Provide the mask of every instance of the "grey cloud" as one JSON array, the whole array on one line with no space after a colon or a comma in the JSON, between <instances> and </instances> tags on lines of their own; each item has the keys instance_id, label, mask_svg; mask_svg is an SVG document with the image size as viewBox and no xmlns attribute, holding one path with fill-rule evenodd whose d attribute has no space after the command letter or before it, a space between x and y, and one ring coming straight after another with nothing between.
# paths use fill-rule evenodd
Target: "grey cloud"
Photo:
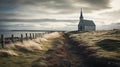
<instances>
[{"instance_id":1,"label":"grey cloud","mask_svg":"<svg viewBox=\"0 0 120 67\"><path fill-rule=\"evenodd\" d=\"M25 5L41 5L39 4L45 5L50 4L53 5L51 4L58 5L62 5L68 1L65 0L0 0L0 4L2 5L6 4L4 5L10 5L8 4L15 5L22 5L20 6ZM46 3L47 3L48 4L46 4Z\"/></svg>"},{"instance_id":2,"label":"grey cloud","mask_svg":"<svg viewBox=\"0 0 120 67\"><path fill-rule=\"evenodd\" d=\"M114 20L119 19L120 15L120 8L119 10L109 11L102 13L100 14L105 15L106 15L106 16L116 19Z\"/></svg>"},{"instance_id":3,"label":"grey cloud","mask_svg":"<svg viewBox=\"0 0 120 67\"><path fill-rule=\"evenodd\" d=\"M25 24L11 24L10 22L9 24L1 24L0 27L26 27L31 25L25 25ZM32 25L31 26L32 26Z\"/></svg>"},{"instance_id":4,"label":"grey cloud","mask_svg":"<svg viewBox=\"0 0 120 67\"><path fill-rule=\"evenodd\" d=\"M72 13L79 12L81 7L82 9L83 7L84 11L88 12L92 12L94 10L98 10L107 9L109 8L109 4L110 0L0 0L0 26L2 26L2 24L9 24L9 22L12 22L13 24L17 22L20 22L22 23L17 25L18 26L23 26L25 25L20 25L23 23L21 22L29 23L36 23L37 21L37 23L41 22L39 23L44 22L44 23L47 22L78 22L78 20L64 20L54 19L54 16L53 19L20 19L17 17L24 17L22 18L29 17L27 18L32 17L37 15L35 14L39 14L39 13L47 15L48 14L55 14L55 16L58 14L68 14L66 13L70 14ZM48 10L50 9L54 11L58 11L55 13L53 11L53 13ZM81 4L85 4L85 6L81 6ZM75 6L75 4L78 4L78 6ZM40 7L43 10L39 10ZM9 18L14 17L11 19ZM16 18L16 19L14 18L15 16ZM15 26L14 24L13 26ZM30 7L27 7L28 6ZM37 7L39 8L36 8ZM7 9L4 9L5 8Z\"/></svg>"},{"instance_id":5,"label":"grey cloud","mask_svg":"<svg viewBox=\"0 0 120 67\"><path fill-rule=\"evenodd\" d=\"M9 22L33 22L31 23L40 22L74 22L79 20L65 20L53 19L0 19L0 23Z\"/></svg>"},{"instance_id":6,"label":"grey cloud","mask_svg":"<svg viewBox=\"0 0 120 67\"><path fill-rule=\"evenodd\" d=\"M110 0L73 0L75 1L71 0L0 0L0 4L6 4L4 5L9 4L13 5L17 6L15 5L19 6L23 6L23 7L27 5L29 6L33 6L38 7L38 5L41 9L41 7L47 9L47 8L57 10L57 11L60 10L60 13L65 13L63 12L67 13L74 12L77 10L80 10L80 8L85 8L86 11L104 9L109 8L109 4ZM84 6L75 6L73 5L77 3L79 3L79 5L84 4L90 4L88 5L86 6L88 7Z\"/></svg>"},{"instance_id":7,"label":"grey cloud","mask_svg":"<svg viewBox=\"0 0 120 67\"><path fill-rule=\"evenodd\" d=\"M100 8L98 7L107 8L109 7L110 0L78 0L84 2L97 7Z\"/></svg>"}]
</instances>

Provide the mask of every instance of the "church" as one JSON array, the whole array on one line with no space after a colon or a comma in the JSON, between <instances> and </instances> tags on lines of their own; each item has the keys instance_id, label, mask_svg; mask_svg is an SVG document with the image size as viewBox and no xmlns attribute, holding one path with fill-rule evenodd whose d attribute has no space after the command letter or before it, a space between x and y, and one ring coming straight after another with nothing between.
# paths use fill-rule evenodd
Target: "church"
<instances>
[{"instance_id":1,"label":"church","mask_svg":"<svg viewBox=\"0 0 120 67\"><path fill-rule=\"evenodd\" d=\"M82 12L82 8L81 11L80 20L78 26L78 31L95 31L96 30L96 26L94 22L92 20L88 20L84 19Z\"/></svg>"}]
</instances>

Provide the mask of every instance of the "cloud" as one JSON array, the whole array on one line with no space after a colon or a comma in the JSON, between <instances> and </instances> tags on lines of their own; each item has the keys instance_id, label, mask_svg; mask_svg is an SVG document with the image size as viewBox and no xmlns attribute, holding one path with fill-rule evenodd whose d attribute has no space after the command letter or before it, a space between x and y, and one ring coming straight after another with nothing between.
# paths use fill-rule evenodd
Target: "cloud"
<instances>
[{"instance_id":1,"label":"cloud","mask_svg":"<svg viewBox=\"0 0 120 67\"><path fill-rule=\"evenodd\" d=\"M22 23L29 22L36 23L36 22L40 23L41 22L77 22L79 20L66 20L54 19L0 19L0 22L3 22L1 23L6 22L24 22Z\"/></svg>"},{"instance_id":2,"label":"cloud","mask_svg":"<svg viewBox=\"0 0 120 67\"><path fill-rule=\"evenodd\" d=\"M6 5L4 6L9 5L20 7L29 6L34 9L34 7L37 7L47 9L52 9L56 11L58 11L58 13L69 13L74 12L78 10L81 10L79 9L83 7L84 9L85 7L85 11L90 11L94 10L105 9L109 8L109 4L110 0L73 0L75 1L71 0L0 0L0 4L2 5ZM77 3L77 7L76 5ZM29 9L28 7L27 9Z\"/></svg>"},{"instance_id":3,"label":"cloud","mask_svg":"<svg viewBox=\"0 0 120 67\"><path fill-rule=\"evenodd\" d=\"M108 9L110 0L0 0L0 14L1 14L0 18L5 18L18 17L20 16L24 18L24 17L26 18L27 17L34 16L42 14L55 14L53 15L62 14L68 14L75 13L80 11L80 8L83 8L84 10L84 12L89 12L87 13L94 11L105 9Z\"/></svg>"},{"instance_id":4,"label":"cloud","mask_svg":"<svg viewBox=\"0 0 120 67\"><path fill-rule=\"evenodd\" d=\"M31 30L32 29L32 30L44 30L44 29L51 29L51 30L55 30L56 29L56 30L60 30L61 29L61 30L69 30L70 29L70 30L74 30L72 28L75 28L75 26L72 26L75 25L76 23L61 23L61 22L57 22L57 23L50 23L50 22L46 22L46 23L30 23L28 22L28 23L24 23L22 24L20 22L12 23L12 22L9 22L9 24L2 24L2 25L0 25L0 31L1 29L7 29L8 30L9 29L10 30L10 29L14 29L14 30L17 29L17 30L21 30L23 29L26 30L27 29L27 30ZM7 28L8 28L8 29Z\"/></svg>"},{"instance_id":5,"label":"cloud","mask_svg":"<svg viewBox=\"0 0 120 67\"><path fill-rule=\"evenodd\" d=\"M48 17L50 16L51 17L50 15L55 15L55 17L59 14L63 14L64 17L66 14L70 14L78 12L79 15L80 8L82 8L83 6L84 12L90 12L96 10L105 9L106 7L106 9L110 6L108 5L110 0L0 0L0 18L1 18L5 19L3 20L11 18L16 19L20 19L20 17L25 18L31 18L38 17L42 18L41 14L47 15L49 16L45 16Z\"/></svg>"},{"instance_id":6,"label":"cloud","mask_svg":"<svg viewBox=\"0 0 120 67\"><path fill-rule=\"evenodd\" d=\"M104 15L110 18L112 18L116 19L114 20L119 19L120 15L120 9L117 10L107 11L101 14Z\"/></svg>"},{"instance_id":7,"label":"cloud","mask_svg":"<svg viewBox=\"0 0 120 67\"><path fill-rule=\"evenodd\" d=\"M78 0L84 2L94 7L96 7L101 8L99 7L104 8L109 8L109 6L110 0Z\"/></svg>"}]
</instances>

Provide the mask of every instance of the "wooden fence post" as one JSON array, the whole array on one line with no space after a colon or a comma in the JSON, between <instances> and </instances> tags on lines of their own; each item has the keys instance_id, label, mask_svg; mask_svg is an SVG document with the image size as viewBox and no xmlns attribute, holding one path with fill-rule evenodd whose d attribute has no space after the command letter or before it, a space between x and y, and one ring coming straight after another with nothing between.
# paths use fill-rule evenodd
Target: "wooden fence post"
<instances>
[{"instance_id":1,"label":"wooden fence post","mask_svg":"<svg viewBox=\"0 0 120 67\"><path fill-rule=\"evenodd\" d=\"M26 40L28 40L28 36L26 32Z\"/></svg>"},{"instance_id":2,"label":"wooden fence post","mask_svg":"<svg viewBox=\"0 0 120 67\"><path fill-rule=\"evenodd\" d=\"M5 39L3 34L1 34L1 47L4 48L5 43Z\"/></svg>"},{"instance_id":3,"label":"wooden fence post","mask_svg":"<svg viewBox=\"0 0 120 67\"><path fill-rule=\"evenodd\" d=\"M14 35L12 33L11 37L11 41L14 42Z\"/></svg>"},{"instance_id":4,"label":"wooden fence post","mask_svg":"<svg viewBox=\"0 0 120 67\"><path fill-rule=\"evenodd\" d=\"M34 40L35 36L34 38L34 33L32 33L33 35L32 39L33 38Z\"/></svg>"},{"instance_id":5,"label":"wooden fence post","mask_svg":"<svg viewBox=\"0 0 120 67\"><path fill-rule=\"evenodd\" d=\"M31 32L30 34L30 39L32 39Z\"/></svg>"},{"instance_id":6,"label":"wooden fence post","mask_svg":"<svg viewBox=\"0 0 120 67\"><path fill-rule=\"evenodd\" d=\"M21 41L23 44L23 34L21 34Z\"/></svg>"}]
</instances>

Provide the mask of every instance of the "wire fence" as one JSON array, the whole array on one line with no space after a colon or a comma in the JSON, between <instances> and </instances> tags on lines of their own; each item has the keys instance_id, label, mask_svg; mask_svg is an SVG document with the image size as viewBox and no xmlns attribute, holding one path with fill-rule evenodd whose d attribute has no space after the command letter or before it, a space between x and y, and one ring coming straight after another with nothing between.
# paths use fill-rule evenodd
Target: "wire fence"
<instances>
[{"instance_id":1,"label":"wire fence","mask_svg":"<svg viewBox=\"0 0 120 67\"><path fill-rule=\"evenodd\" d=\"M8 44L12 42L12 43L17 42L22 42L22 44L24 40L30 40L35 39L39 37L41 37L45 34L48 34L52 32L44 32L42 33L25 33L25 37L24 35L23 37L24 34L19 34L21 35L16 37L13 33L10 37L5 37L5 35L3 34L0 35L0 47L3 48L5 47L5 44Z\"/></svg>"}]
</instances>

